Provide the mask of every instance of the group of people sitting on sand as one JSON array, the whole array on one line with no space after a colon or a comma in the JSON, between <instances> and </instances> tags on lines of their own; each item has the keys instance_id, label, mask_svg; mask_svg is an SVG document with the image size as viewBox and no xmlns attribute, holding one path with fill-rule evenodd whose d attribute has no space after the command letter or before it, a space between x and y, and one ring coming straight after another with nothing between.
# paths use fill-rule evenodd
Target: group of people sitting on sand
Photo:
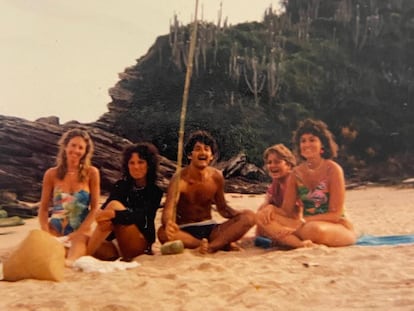
<instances>
[{"instance_id":1,"label":"group of people sitting on sand","mask_svg":"<svg viewBox=\"0 0 414 311\"><path fill-rule=\"evenodd\" d=\"M271 241L272 245L290 248L308 247L318 244L335 247L355 244L356 235L352 225L346 217L344 208L345 186L343 170L333 159L337 154L337 146L325 123L319 120L306 119L300 123L293 136L294 154L281 143L266 149L264 153L265 167L272 179L263 203L256 213L251 210L237 210L227 204L224 191L224 178L221 172L210 165L217 154L217 143L207 131L192 132L185 146L185 155L190 163L174 175L169 184L163 209L160 229L155 228L155 218L164 192L156 184L158 168L158 150L153 144L144 142L130 145L122 152L122 178L115 183L111 192L105 203L99 208L100 188L99 170L91 164L93 142L86 131L79 129L71 129L60 138L56 166L49 169L44 174L39 215L40 228L59 238L67 246L66 265L71 266L76 259L85 255L90 255L102 260L114 260L119 258L128 261L142 254L152 254L152 245L157 237L162 244L173 241L180 241L185 248L198 249L201 254L237 248L237 243L255 224L257 235ZM212 217L213 206L226 221L218 224ZM51 200L53 208L49 219L49 209Z\"/></svg>"}]
</instances>

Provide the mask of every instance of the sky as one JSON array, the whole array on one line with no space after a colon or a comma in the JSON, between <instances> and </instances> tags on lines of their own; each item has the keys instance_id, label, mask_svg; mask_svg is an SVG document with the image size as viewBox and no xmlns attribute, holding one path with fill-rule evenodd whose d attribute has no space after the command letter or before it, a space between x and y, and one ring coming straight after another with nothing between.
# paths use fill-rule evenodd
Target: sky
<instances>
[{"instance_id":1,"label":"sky","mask_svg":"<svg viewBox=\"0 0 414 311\"><path fill-rule=\"evenodd\" d=\"M181 23L188 24L193 20L195 11L195 0L0 0L0 115L14 116L33 121L41 117L57 116L62 124L73 119L83 123L94 122L107 111L107 105L111 100L107 90L119 81L118 75L127 67L135 65L137 59L146 54L158 36L168 34L170 25L175 13ZM276 9L280 0L199 0L198 17L206 21L216 23L221 2L223 19L227 17L229 24L233 25L244 22L262 21L264 11L271 6Z\"/></svg>"}]
</instances>

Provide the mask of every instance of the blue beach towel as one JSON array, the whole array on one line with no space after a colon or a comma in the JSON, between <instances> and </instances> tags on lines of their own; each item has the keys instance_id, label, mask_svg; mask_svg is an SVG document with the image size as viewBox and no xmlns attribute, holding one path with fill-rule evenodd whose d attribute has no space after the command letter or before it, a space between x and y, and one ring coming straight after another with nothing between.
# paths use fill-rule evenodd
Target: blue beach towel
<instances>
[{"instance_id":1,"label":"blue beach towel","mask_svg":"<svg viewBox=\"0 0 414 311\"><path fill-rule=\"evenodd\" d=\"M393 245L405 244L414 243L414 235L402 235L380 236L364 235L360 237L359 237L355 245L368 246Z\"/></svg>"},{"instance_id":2,"label":"blue beach towel","mask_svg":"<svg viewBox=\"0 0 414 311\"><path fill-rule=\"evenodd\" d=\"M261 236L257 236L254 241L255 246L258 247L266 249L271 248L273 243L271 239L266 237Z\"/></svg>"},{"instance_id":3,"label":"blue beach towel","mask_svg":"<svg viewBox=\"0 0 414 311\"><path fill-rule=\"evenodd\" d=\"M392 245L407 244L414 243L414 234L412 235L400 235L380 236L364 235L359 237L355 245L366 246L371 246ZM261 236L257 236L254 241L255 246L266 249L271 248L273 243L271 239Z\"/></svg>"}]
</instances>

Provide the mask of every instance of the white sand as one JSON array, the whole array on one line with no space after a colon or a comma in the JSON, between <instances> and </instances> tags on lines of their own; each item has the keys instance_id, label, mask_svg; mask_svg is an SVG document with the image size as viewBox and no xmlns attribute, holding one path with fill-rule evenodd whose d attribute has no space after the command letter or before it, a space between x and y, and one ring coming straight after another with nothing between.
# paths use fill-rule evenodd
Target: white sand
<instances>
[{"instance_id":1,"label":"white sand","mask_svg":"<svg viewBox=\"0 0 414 311\"><path fill-rule=\"evenodd\" d=\"M414 310L414 245L386 246L354 246L342 248L329 248L321 246L315 248L286 251L263 250L253 246L248 238L244 243L247 249L243 252L220 252L210 255L201 256L189 250L177 255L160 255L158 241L154 246L155 256L137 256L136 261L142 265L134 269L107 273L89 273L65 269L65 281L58 283L46 281L26 280L13 283L0 281L0 310L196 310L387 310ZM348 213L359 233L379 235L414 234L413 216L414 189L374 187L347 191L346 205ZM24 226L0 228L0 233L13 230L12 234L0 235L0 260L6 258L17 244L26 236L28 231L38 227L37 219L30 219ZM264 197L233 194L226 194L231 207L256 210ZM246 237L253 237L253 228Z\"/></svg>"}]
</instances>

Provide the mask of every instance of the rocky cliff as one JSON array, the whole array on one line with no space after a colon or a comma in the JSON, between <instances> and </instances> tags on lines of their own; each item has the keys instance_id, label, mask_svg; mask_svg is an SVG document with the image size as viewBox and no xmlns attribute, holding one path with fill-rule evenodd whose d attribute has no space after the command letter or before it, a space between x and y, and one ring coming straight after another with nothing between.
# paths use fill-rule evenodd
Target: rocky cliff
<instances>
[{"instance_id":1,"label":"rocky cliff","mask_svg":"<svg viewBox=\"0 0 414 311\"><path fill-rule=\"evenodd\" d=\"M115 180L120 177L120 160L122 149L131 142L104 130L85 124L81 124L75 121L60 125L58 119L54 117L48 118L42 118L34 122L12 117L0 116L0 190L15 193L20 200L31 201L39 201L43 174L46 169L55 165L55 157L57 153L57 143L62 134L69 129L77 127L88 130L94 142L95 148L93 159L93 164L99 168L101 175L101 185L104 193L108 191ZM161 165L159 182L164 188L175 169L175 164L161 156Z\"/></svg>"},{"instance_id":2,"label":"rocky cliff","mask_svg":"<svg viewBox=\"0 0 414 311\"><path fill-rule=\"evenodd\" d=\"M102 194L109 192L113 183L120 177L120 162L122 150L130 141L91 124L81 124L75 121L70 122L60 125L57 117L41 118L34 122L14 117L0 116L0 191L10 193L15 197L22 201L37 202L40 198L43 174L47 168L55 165L55 159L57 152L57 143L62 134L69 129L76 127L88 130L94 142L95 150L92 163L100 169ZM241 154L226 162L220 163L217 166L228 180L226 191L245 193L262 193L265 189L265 173L259 168L247 163L245 155ZM176 169L176 163L160 155L160 166L158 184L165 190L171 177Z\"/></svg>"}]
</instances>

